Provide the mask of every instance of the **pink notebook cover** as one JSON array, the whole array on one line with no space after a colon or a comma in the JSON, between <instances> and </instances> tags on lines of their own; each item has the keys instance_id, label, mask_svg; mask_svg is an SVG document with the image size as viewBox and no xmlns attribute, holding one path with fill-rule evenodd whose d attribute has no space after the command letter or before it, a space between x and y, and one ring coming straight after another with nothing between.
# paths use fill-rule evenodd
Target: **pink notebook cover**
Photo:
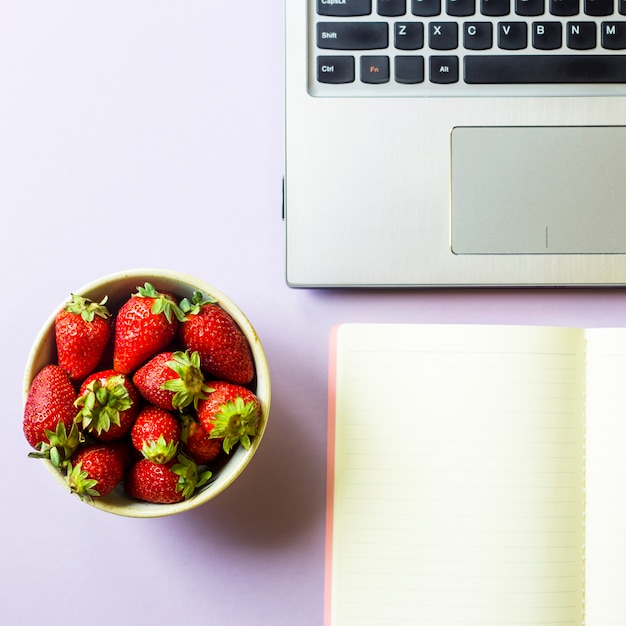
<instances>
[{"instance_id":1,"label":"pink notebook cover","mask_svg":"<svg viewBox=\"0 0 626 626\"><path fill-rule=\"evenodd\" d=\"M326 487L325 562L324 605L324 626L330 626L332 575L333 523L335 456L335 423L336 373L337 339L338 326L331 328L329 346L328 383L328 420L327 443L327 472Z\"/></svg>"}]
</instances>

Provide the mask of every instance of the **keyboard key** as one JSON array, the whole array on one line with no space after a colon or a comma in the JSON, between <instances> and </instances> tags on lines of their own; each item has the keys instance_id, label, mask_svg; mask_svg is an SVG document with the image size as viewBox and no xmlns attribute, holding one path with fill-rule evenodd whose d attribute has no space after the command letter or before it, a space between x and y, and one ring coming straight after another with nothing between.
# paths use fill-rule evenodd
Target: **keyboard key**
<instances>
[{"instance_id":1,"label":"keyboard key","mask_svg":"<svg viewBox=\"0 0 626 626\"><path fill-rule=\"evenodd\" d=\"M394 66L395 81L403 84L416 84L424 81L424 58L421 56L403 56L399 55L395 57Z\"/></svg>"},{"instance_id":2,"label":"keyboard key","mask_svg":"<svg viewBox=\"0 0 626 626\"><path fill-rule=\"evenodd\" d=\"M446 13L451 16L458 17L470 16L475 14L475 0L446 0Z\"/></svg>"},{"instance_id":3,"label":"keyboard key","mask_svg":"<svg viewBox=\"0 0 626 626\"><path fill-rule=\"evenodd\" d=\"M545 0L515 0L515 11L517 15L524 16L538 16L543 14L545 10Z\"/></svg>"},{"instance_id":4,"label":"keyboard key","mask_svg":"<svg viewBox=\"0 0 626 626\"><path fill-rule=\"evenodd\" d=\"M614 4L613 0L584 0L584 11L586 15L593 16L605 16L612 15L614 10L613 5Z\"/></svg>"},{"instance_id":5,"label":"keyboard key","mask_svg":"<svg viewBox=\"0 0 626 626\"><path fill-rule=\"evenodd\" d=\"M430 59L430 81L439 84L450 84L458 82L459 78L459 61L457 56L432 56Z\"/></svg>"},{"instance_id":6,"label":"keyboard key","mask_svg":"<svg viewBox=\"0 0 626 626\"><path fill-rule=\"evenodd\" d=\"M458 45L458 26L457 22L432 22L428 25L429 33L429 44L432 49L439 50L450 50L455 49Z\"/></svg>"},{"instance_id":7,"label":"keyboard key","mask_svg":"<svg viewBox=\"0 0 626 626\"><path fill-rule=\"evenodd\" d=\"M486 50L492 47L493 43L492 25L491 22L469 22L464 24L463 31L463 45L466 49L475 50Z\"/></svg>"},{"instance_id":8,"label":"keyboard key","mask_svg":"<svg viewBox=\"0 0 626 626\"><path fill-rule=\"evenodd\" d=\"M388 44L388 28L386 22L319 22L317 26L317 44L319 48L338 50L369 50L386 48Z\"/></svg>"},{"instance_id":9,"label":"keyboard key","mask_svg":"<svg viewBox=\"0 0 626 626\"><path fill-rule=\"evenodd\" d=\"M573 16L579 14L579 0L550 0L549 5L551 15L560 16Z\"/></svg>"},{"instance_id":10,"label":"keyboard key","mask_svg":"<svg viewBox=\"0 0 626 626\"><path fill-rule=\"evenodd\" d=\"M566 43L567 47L577 50L586 50L595 48L596 44L596 24L593 22L568 22L566 26Z\"/></svg>"},{"instance_id":11,"label":"keyboard key","mask_svg":"<svg viewBox=\"0 0 626 626\"><path fill-rule=\"evenodd\" d=\"M511 0L481 0L480 11L484 16L501 17L508 15L510 11Z\"/></svg>"},{"instance_id":12,"label":"keyboard key","mask_svg":"<svg viewBox=\"0 0 626 626\"><path fill-rule=\"evenodd\" d=\"M377 0L377 13L382 16L391 17L403 16L406 12L406 0Z\"/></svg>"},{"instance_id":13,"label":"keyboard key","mask_svg":"<svg viewBox=\"0 0 626 626\"><path fill-rule=\"evenodd\" d=\"M411 0L411 11L413 15L423 17L430 17L438 15L441 13L441 0Z\"/></svg>"},{"instance_id":14,"label":"keyboard key","mask_svg":"<svg viewBox=\"0 0 626 626\"><path fill-rule=\"evenodd\" d=\"M498 24L498 47L502 49L513 50L517 50L525 48L527 45L527 26L526 22L502 22Z\"/></svg>"},{"instance_id":15,"label":"keyboard key","mask_svg":"<svg viewBox=\"0 0 626 626\"><path fill-rule=\"evenodd\" d=\"M537 49L547 50L551 50L560 48L562 44L562 27L560 22L535 22L532 26L532 46Z\"/></svg>"},{"instance_id":16,"label":"keyboard key","mask_svg":"<svg viewBox=\"0 0 626 626\"><path fill-rule=\"evenodd\" d=\"M350 17L368 15L371 13L371 0L345 0L341 3L337 3L332 0L317 0L317 12L319 15L340 17Z\"/></svg>"},{"instance_id":17,"label":"keyboard key","mask_svg":"<svg viewBox=\"0 0 626 626\"><path fill-rule=\"evenodd\" d=\"M557 84L578 83L626 83L626 56L616 55L517 55L493 56L483 55L477 56L469 55L464 58L464 81L471 84L544 84L553 83Z\"/></svg>"},{"instance_id":18,"label":"keyboard key","mask_svg":"<svg viewBox=\"0 0 626 626\"><path fill-rule=\"evenodd\" d=\"M335 84L350 83L355 81L355 60L353 56L319 56L317 59L317 77L319 82L324 83Z\"/></svg>"},{"instance_id":19,"label":"keyboard key","mask_svg":"<svg viewBox=\"0 0 626 626\"><path fill-rule=\"evenodd\" d=\"M626 22L603 22L601 25L601 44L603 48L615 50L621 50L626 49Z\"/></svg>"},{"instance_id":20,"label":"keyboard key","mask_svg":"<svg viewBox=\"0 0 626 626\"><path fill-rule=\"evenodd\" d=\"M397 49L404 50L414 50L421 49L424 44L424 27L423 22L396 22L394 26L394 44Z\"/></svg>"},{"instance_id":21,"label":"keyboard key","mask_svg":"<svg viewBox=\"0 0 626 626\"><path fill-rule=\"evenodd\" d=\"M365 55L361 57L360 65L361 73L361 81L365 83L374 84L379 84L388 82L390 78L390 64L388 56L373 56Z\"/></svg>"}]
</instances>

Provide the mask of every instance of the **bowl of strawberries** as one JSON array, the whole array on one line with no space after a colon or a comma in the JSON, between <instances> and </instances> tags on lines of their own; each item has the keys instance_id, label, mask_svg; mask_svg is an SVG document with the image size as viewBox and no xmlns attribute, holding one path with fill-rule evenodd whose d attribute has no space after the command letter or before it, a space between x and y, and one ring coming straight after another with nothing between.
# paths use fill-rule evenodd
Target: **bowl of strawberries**
<instances>
[{"instance_id":1,"label":"bowl of strawberries","mask_svg":"<svg viewBox=\"0 0 626 626\"><path fill-rule=\"evenodd\" d=\"M53 311L36 338L25 369L23 431L30 448L28 456L41 460L64 489L100 510L128 517L159 517L183 512L209 501L233 483L249 463L261 442L269 414L271 389L269 369L263 347L250 321L235 303L217 289L196 278L168 270L140 269L104 276L75 291Z\"/></svg>"}]
</instances>

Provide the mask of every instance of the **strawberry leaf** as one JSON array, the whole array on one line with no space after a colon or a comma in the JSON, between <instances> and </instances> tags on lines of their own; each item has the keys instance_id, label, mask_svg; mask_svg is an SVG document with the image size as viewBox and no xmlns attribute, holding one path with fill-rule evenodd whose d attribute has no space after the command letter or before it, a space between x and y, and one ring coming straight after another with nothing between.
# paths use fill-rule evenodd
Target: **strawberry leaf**
<instances>
[{"instance_id":1,"label":"strawberry leaf","mask_svg":"<svg viewBox=\"0 0 626 626\"><path fill-rule=\"evenodd\" d=\"M67 479L70 490L84 500L90 500L94 497L98 497L101 493L95 488L99 482L95 479L90 479L87 472L82 470L82 464L80 461L76 466L72 467L70 463L68 472Z\"/></svg>"},{"instance_id":2,"label":"strawberry leaf","mask_svg":"<svg viewBox=\"0 0 626 626\"><path fill-rule=\"evenodd\" d=\"M206 483L211 476L211 472L207 471L199 475L197 464L192 460L183 454L179 454L177 458L178 462L171 467L172 472L179 476L176 487L176 491L183 494L184 499L189 499L195 492L198 487Z\"/></svg>"},{"instance_id":3,"label":"strawberry leaf","mask_svg":"<svg viewBox=\"0 0 626 626\"><path fill-rule=\"evenodd\" d=\"M178 375L178 377L169 379L163 383L162 388L166 390L174 392L172 402L174 407L178 409L184 408L191 404L197 409L199 400L206 399L208 393L215 391L205 384L203 374L200 367L200 357L198 352L194 352L190 355L188 351L184 352L178 351L173 353L173 359L165 364Z\"/></svg>"},{"instance_id":4,"label":"strawberry leaf","mask_svg":"<svg viewBox=\"0 0 626 626\"><path fill-rule=\"evenodd\" d=\"M246 402L238 395L234 401L229 401L222 405L213 418L214 426L210 432L210 438L223 438L223 449L228 454L239 441L244 448L249 449L251 442L250 437L255 436L258 432L260 417L259 405L255 402Z\"/></svg>"},{"instance_id":5,"label":"strawberry leaf","mask_svg":"<svg viewBox=\"0 0 626 626\"><path fill-rule=\"evenodd\" d=\"M154 300L150 311L154 315L164 314L168 322L172 323L172 316L175 316L178 321L182 322L186 320L186 316L179 306L171 296L157 291L151 283L146 282L143 287L137 287L137 293L132 296L150 298Z\"/></svg>"},{"instance_id":6,"label":"strawberry leaf","mask_svg":"<svg viewBox=\"0 0 626 626\"><path fill-rule=\"evenodd\" d=\"M42 442L38 444L37 451L29 453L30 458L48 459L54 467L61 470L65 469L69 464L70 459L80 444L84 441L84 437L77 427L75 423L71 426L69 434L63 422L59 421L56 427L55 431L45 430L44 432L49 442Z\"/></svg>"},{"instance_id":7,"label":"strawberry leaf","mask_svg":"<svg viewBox=\"0 0 626 626\"><path fill-rule=\"evenodd\" d=\"M218 301L211 296L207 296L198 290L195 290L192 295L192 299L183 298L180 303L181 310L186 314L197 315L205 304L214 304Z\"/></svg>"},{"instance_id":8,"label":"strawberry leaf","mask_svg":"<svg viewBox=\"0 0 626 626\"><path fill-rule=\"evenodd\" d=\"M178 450L178 443L175 441L166 441L162 433L157 440L145 441L142 447L141 452L144 457L154 463L161 464L169 462L176 454Z\"/></svg>"},{"instance_id":9,"label":"strawberry leaf","mask_svg":"<svg viewBox=\"0 0 626 626\"><path fill-rule=\"evenodd\" d=\"M92 322L96 315L105 319L109 318L111 314L105 306L109 296L105 296L99 303L94 302L87 298L75 294L71 294L71 299L65 308L66 311L80 315L85 322Z\"/></svg>"},{"instance_id":10,"label":"strawberry leaf","mask_svg":"<svg viewBox=\"0 0 626 626\"><path fill-rule=\"evenodd\" d=\"M83 394L76 399L75 406L80 409L75 419L76 423L81 424L84 430L94 431L99 434L108 431L112 424L120 426L120 413L127 410L132 406L133 402L124 383L124 375L107 377L104 385L100 379L95 379L88 384Z\"/></svg>"}]
</instances>

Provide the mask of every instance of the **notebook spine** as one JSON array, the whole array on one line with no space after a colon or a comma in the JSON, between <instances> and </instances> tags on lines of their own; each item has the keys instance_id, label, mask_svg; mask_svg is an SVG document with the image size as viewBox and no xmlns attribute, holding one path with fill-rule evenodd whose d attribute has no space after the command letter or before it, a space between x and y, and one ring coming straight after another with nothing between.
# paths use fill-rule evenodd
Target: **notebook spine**
<instances>
[{"instance_id":1,"label":"notebook spine","mask_svg":"<svg viewBox=\"0 0 626 626\"><path fill-rule=\"evenodd\" d=\"M587 509L586 496L586 455L587 423L587 384L585 384L583 395L583 427L582 450L582 501L583 505L582 520L582 538L583 536L581 561L582 565L582 608L581 625L585 626L586 620L586 525L586 513ZM587 339L584 340L584 363L587 363Z\"/></svg>"}]
</instances>

